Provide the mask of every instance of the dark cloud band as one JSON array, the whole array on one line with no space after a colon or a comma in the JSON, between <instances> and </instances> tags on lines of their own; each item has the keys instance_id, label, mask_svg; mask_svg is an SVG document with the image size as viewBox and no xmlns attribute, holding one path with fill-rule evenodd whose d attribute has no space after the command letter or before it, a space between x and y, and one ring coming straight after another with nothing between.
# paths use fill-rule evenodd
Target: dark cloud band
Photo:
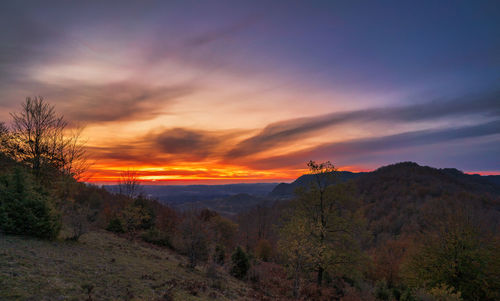
<instances>
[{"instance_id":1,"label":"dark cloud band","mask_svg":"<svg viewBox=\"0 0 500 301\"><path fill-rule=\"evenodd\" d=\"M479 96L466 97L445 101L435 101L405 106L370 109L329 114L305 118L292 119L271 124L266 127L258 134L241 142L226 154L226 159L243 157L294 142L300 139L311 135L320 130L342 124L357 125L366 122L377 122L392 123L425 121L477 114L491 117L500 116L500 92L495 92Z\"/></svg>"}]
</instances>

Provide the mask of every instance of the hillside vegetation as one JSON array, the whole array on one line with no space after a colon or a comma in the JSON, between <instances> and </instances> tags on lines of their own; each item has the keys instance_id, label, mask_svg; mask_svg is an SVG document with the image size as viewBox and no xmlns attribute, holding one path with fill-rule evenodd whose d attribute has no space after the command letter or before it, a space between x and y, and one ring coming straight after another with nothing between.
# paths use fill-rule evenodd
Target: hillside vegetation
<instances>
[{"instance_id":1,"label":"hillside vegetation","mask_svg":"<svg viewBox=\"0 0 500 301\"><path fill-rule=\"evenodd\" d=\"M208 277L205 269L187 269L187 259L163 248L157 248L136 241L132 241L101 231L85 234L78 243L63 241L46 241L17 236L0 235L0 300L204 300L208 299L227 300L245 300L252 291L242 282L238 281L223 271L212 271Z\"/></svg>"},{"instance_id":2,"label":"hillside vegetation","mask_svg":"<svg viewBox=\"0 0 500 301\"><path fill-rule=\"evenodd\" d=\"M439 169L423 166L410 162L405 162L382 167L373 172L363 174L353 181L360 199L364 202L365 215L369 223L369 227L373 232L375 241L390 237L397 237L419 233L428 229L432 223L432 219L446 216L448 211L456 210L463 207L481 217L484 223L489 222L492 228L497 227L500 220L500 185L490 182L487 178L465 174L455 169Z\"/></svg>"}]
</instances>

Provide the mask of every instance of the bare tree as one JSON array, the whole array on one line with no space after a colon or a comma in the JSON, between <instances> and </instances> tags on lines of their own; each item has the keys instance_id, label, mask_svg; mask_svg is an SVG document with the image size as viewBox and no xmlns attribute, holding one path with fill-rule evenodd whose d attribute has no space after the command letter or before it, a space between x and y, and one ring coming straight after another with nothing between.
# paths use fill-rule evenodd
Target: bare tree
<instances>
[{"instance_id":1,"label":"bare tree","mask_svg":"<svg viewBox=\"0 0 500 301\"><path fill-rule=\"evenodd\" d=\"M257 221L258 233L257 237L258 241L262 239L267 239L269 233L271 221L270 220L270 210L268 207L260 205L256 205L258 206L255 208L257 216Z\"/></svg>"},{"instance_id":2,"label":"bare tree","mask_svg":"<svg viewBox=\"0 0 500 301\"><path fill-rule=\"evenodd\" d=\"M83 127L79 127L74 129L63 138L64 139L62 145L64 146L59 155L60 159L60 168L65 174L70 176L77 180L77 181L81 179L83 174L86 172L91 164L89 163L86 150L85 143L81 138L81 134L84 128Z\"/></svg>"},{"instance_id":3,"label":"bare tree","mask_svg":"<svg viewBox=\"0 0 500 301\"><path fill-rule=\"evenodd\" d=\"M30 164L35 174L39 176L43 165L49 163L55 163L56 160L55 155L60 152L62 146L57 142L60 138L67 125L62 116L56 115L54 107L44 102L43 97L37 97L33 98L28 97L23 105L20 113L15 113L11 114L14 120L13 126L15 133L15 137L19 147L18 158Z\"/></svg>"},{"instance_id":4,"label":"bare tree","mask_svg":"<svg viewBox=\"0 0 500 301\"><path fill-rule=\"evenodd\" d=\"M209 240L206 227L195 210L191 210L186 212L182 221L179 226L181 242L181 248L188 257L189 261L188 266L193 269L194 269L199 262L207 260L209 251Z\"/></svg>"},{"instance_id":5,"label":"bare tree","mask_svg":"<svg viewBox=\"0 0 500 301\"><path fill-rule=\"evenodd\" d=\"M119 193L123 195L125 195L130 198L134 198L138 196L139 195L141 191L140 187L140 183L137 175L137 171L129 169L125 170L120 173L119 186Z\"/></svg>"},{"instance_id":6,"label":"bare tree","mask_svg":"<svg viewBox=\"0 0 500 301\"><path fill-rule=\"evenodd\" d=\"M17 146L16 155L18 159L27 163L31 166L35 175L40 178L42 169L47 167L54 168L70 176L77 178L83 173L87 166L85 149L80 139L81 129L77 130L73 134L69 135L67 130L68 124L62 115L57 114L54 106L50 105L41 97L37 97L33 98L27 97L20 112L11 114L13 118L13 134Z\"/></svg>"},{"instance_id":7,"label":"bare tree","mask_svg":"<svg viewBox=\"0 0 500 301\"><path fill-rule=\"evenodd\" d=\"M0 121L0 153L7 155L12 151L11 144L11 138L12 140L11 134L9 130L2 121L1 123Z\"/></svg>"},{"instance_id":8,"label":"bare tree","mask_svg":"<svg viewBox=\"0 0 500 301\"><path fill-rule=\"evenodd\" d=\"M66 219L66 223L71 231L73 235L66 239L69 240L78 241L81 236L89 231L90 227L90 222L89 218L91 214L91 210L89 204L78 204L74 202L68 202L64 210L64 219Z\"/></svg>"}]
</instances>

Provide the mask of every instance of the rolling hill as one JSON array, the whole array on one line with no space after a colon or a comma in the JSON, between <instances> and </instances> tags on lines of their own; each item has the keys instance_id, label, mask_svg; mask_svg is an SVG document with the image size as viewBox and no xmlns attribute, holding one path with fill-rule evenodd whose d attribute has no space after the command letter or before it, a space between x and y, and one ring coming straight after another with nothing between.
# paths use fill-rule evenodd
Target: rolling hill
<instances>
[{"instance_id":1,"label":"rolling hill","mask_svg":"<svg viewBox=\"0 0 500 301\"><path fill-rule=\"evenodd\" d=\"M45 241L25 237L0 235L0 300L211 300L247 300L252 291L245 283L237 280L221 270L216 276L208 277L204 269L191 270L186 267L186 258L164 248L158 248L141 242L128 240L103 231L96 231L84 235L79 243L64 241Z\"/></svg>"}]
</instances>

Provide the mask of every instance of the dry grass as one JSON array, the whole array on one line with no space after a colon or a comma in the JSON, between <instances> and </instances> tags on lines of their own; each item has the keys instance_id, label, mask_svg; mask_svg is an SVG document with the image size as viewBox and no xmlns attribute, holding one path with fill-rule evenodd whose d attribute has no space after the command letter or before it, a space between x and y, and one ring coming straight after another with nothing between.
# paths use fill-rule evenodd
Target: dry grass
<instances>
[{"instance_id":1,"label":"dry grass","mask_svg":"<svg viewBox=\"0 0 500 301\"><path fill-rule=\"evenodd\" d=\"M248 299L244 296L251 295L251 291L246 284L224 274L218 279L208 278L203 270L187 270L184 258L165 249L151 248L146 245L130 241L105 232L92 232L82 236L80 242L55 241L51 242L22 237L0 235L0 300L89 300L89 287L91 300L228 300ZM168 295L174 298L169 299Z\"/></svg>"}]
</instances>

